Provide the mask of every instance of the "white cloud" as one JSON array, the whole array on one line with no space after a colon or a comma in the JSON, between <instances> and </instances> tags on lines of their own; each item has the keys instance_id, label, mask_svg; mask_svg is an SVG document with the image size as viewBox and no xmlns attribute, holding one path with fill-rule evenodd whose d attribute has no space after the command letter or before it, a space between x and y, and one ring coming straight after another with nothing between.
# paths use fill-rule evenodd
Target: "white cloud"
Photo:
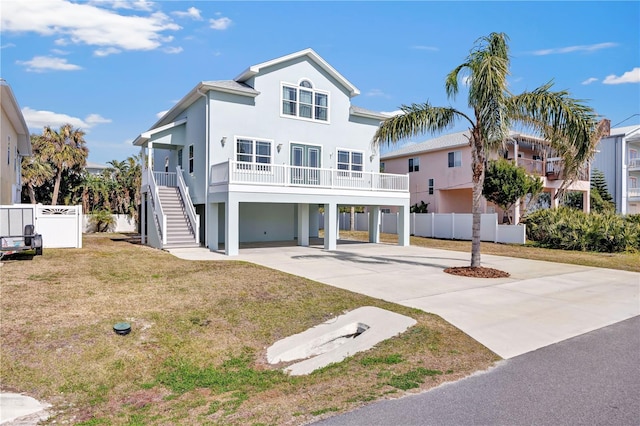
<instances>
[{"instance_id":1,"label":"white cloud","mask_svg":"<svg viewBox=\"0 0 640 426\"><path fill-rule=\"evenodd\" d=\"M62 71L73 71L82 69L82 67L67 62L67 59L48 56L36 56L28 61L16 61L17 64L26 66L26 70L30 72Z\"/></svg>"},{"instance_id":2,"label":"white cloud","mask_svg":"<svg viewBox=\"0 0 640 426\"><path fill-rule=\"evenodd\" d=\"M180 18L190 18L196 20L202 20L201 11L198 9L194 7L190 7L186 12L184 11L176 11L172 12L172 14Z\"/></svg>"},{"instance_id":3,"label":"white cloud","mask_svg":"<svg viewBox=\"0 0 640 426\"><path fill-rule=\"evenodd\" d=\"M374 88L374 89L369 90L366 94L366 96L377 97L382 97L389 98L389 95L385 94L382 90Z\"/></svg>"},{"instance_id":4,"label":"white cloud","mask_svg":"<svg viewBox=\"0 0 640 426\"><path fill-rule=\"evenodd\" d=\"M7 43L9 44L2 45L1 44L0 49L10 48L12 47L16 47L16 45L12 43Z\"/></svg>"},{"instance_id":5,"label":"white cloud","mask_svg":"<svg viewBox=\"0 0 640 426\"><path fill-rule=\"evenodd\" d=\"M23 107L22 112L29 129L40 130L45 126L50 126L54 128L60 127L62 125L68 123L75 127L86 131L98 124L106 123L110 123L112 120L103 117L97 114L90 114L84 119L70 116L66 114L56 113L51 111L41 110L34 110L28 107Z\"/></svg>"},{"instance_id":6,"label":"white cloud","mask_svg":"<svg viewBox=\"0 0 640 426\"><path fill-rule=\"evenodd\" d=\"M112 54L116 54L121 52L121 50L114 47L108 47L106 48L96 49L94 52L94 56L100 57L104 57Z\"/></svg>"},{"instance_id":7,"label":"white cloud","mask_svg":"<svg viewBox=\"0 0 640 426\"><path fill-rule=\"evenodd\" d=\"M152 11L154 3L149 1L143 0L92 0L87 3L98 6L103 6L110 7L114 9L126 9L133 10Z\"/></svg>"},{"instance_id":8,"label":"white cloud","mask_svg":"<svg viewBox=\"0 0 640 426\"><path fill-rule=\"evenodd\" d=\"M531 52L534 55L541 56L553 54L561 54L577 52L592 52L603 49L616 47L618 43L607 42L601 43L589 45L578 45L559 48L544 49Z\"/></svg>"},{"instance_id":9,"label":"white cloud","mask_svg":"<svg viewBox=\"0 0 640 426\"><path fill-rule=\"evenodd\" d=\"M163 117L169 110L164 110L166 111L161 111L157 113L156 112L156 117L159 119Z\"/></svg>"},{"instance_id":10,"label":"white cloud","mask_svg":"<svg viewBox=\"0 0 640 426\"><path fill-rule=\"evenodd\" d=\"M231 25L232 21L230 18L226 17L220 17L222 18L215 19L211 19L209 20L210 26L212 29L219 30L225 30Z\"/></svg>"},{"instance_id":11,"label":"white cloud","mask_svg":"<svg viewBox=\"0 0 640 426\"><path fill-rule=\"evenodd\" d=\"M380 113L385 114L391 116L401 115L405 113L401 110L394 110L396 111L386 112L382 112Z\"/></svg>"},{"instance_id":12,"label":"white cloud","mask_svg":"<svg viewBox=\"0 0 640 426\"><path fill-rule=\"evenodd\" d=\"M143 10L147 10L150 3L138 1L132 2L113 2L73 3L67 0L47 0L46 2L34 1L4 1L0 23L3 32L33 32L46 36L57 36L55 43L59 45L82 44L106 48L110 47L122 50L153 50L172 39L165 32L178 30L182 28L173 22L169 17L161 12L152 12L147 16L121 15L110 10L98 7L96 5L115 5Z\"/></svg>"},{"instance_id":13,"label":"white cloud","mask_svg":"<svg viewBox=\"0 0 640 426\"><path fill-rule=\"evenodd\" d=\"M640 67L636 67L630 71L625 72L623 75L619 77L613 74L608 76L603 80L603 84L612 84L635 83L640 83Z\"/></svg>"},{"instance_id":14,"label":"white cloud","mask_svg":"<svg viewBox=\"0 0 640 426\"><path fill-rule=\"evenodd\" d=\"M594 82L598 81L598 79L593 77L592 77L585 80L580 84L584 85L588 85Z\"/></svg>"},{"instance_id":15,"label":"white cloud","mask_svg":"<svg viewBox=\"0 0 640 426\"><path fill-rule=\"evenodd\" d=\"M417 50L434 51L438 51L439 49L437 47L421 45L415 45L410 47L412 48L411 49Z\"/></svg>"},{"instance_id":16,"label":"white cloud","mask_svg":"<svg viewBox=\"0 0 640 426\"><path fill-rule=\"evenodd\" d=\"M68 51L63 50L59 49L54 49L56 48L52 49L51 48L51 53L55 54L56 55L68 55L71 53Z\"/></svg>"},{"instance_id":17,"label":"white cloud","mask_svg":"<svg viewBox=\"0 0 640 426\"><path fill-rule=\"evenodd\" d=\"M183 49L182 47L167 47L163 49L164 52L170 54L175 54L180 53L184 50Z\"/></svg>"}]
</instances>

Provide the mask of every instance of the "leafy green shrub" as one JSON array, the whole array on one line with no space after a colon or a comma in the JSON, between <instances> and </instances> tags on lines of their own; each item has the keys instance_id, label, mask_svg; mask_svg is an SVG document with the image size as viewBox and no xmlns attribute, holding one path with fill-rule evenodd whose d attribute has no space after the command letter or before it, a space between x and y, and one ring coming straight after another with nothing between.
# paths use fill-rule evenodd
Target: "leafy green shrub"
<instances>
[{"instance_id":1,"label":"leafy green shrub","mask_svg":"<svg viewBox=\"0 0 640 426\"><path fill-rule=\"evenodd\" d=\"M107 232L112 229L116 222L116 220L109 209L96 209L90 214L89 220L90 224L94 226L95 232Z\"/></svg>"},{"instance_id":2,"label":"leafy green shrub","mask_svg":"<svg viewBox=\"0 0 640 426\"><path fill-rule=\"evenodd\" d=\"M523 222L527 224L527 237L541 246L550 248L570 250L605 252L616 252L640 250L640 224L633 219L628 219L609 211L601 213L586 214L580 211L565 207L555 209L539 210L528 215Z\"/></svg>"}]
</instances>

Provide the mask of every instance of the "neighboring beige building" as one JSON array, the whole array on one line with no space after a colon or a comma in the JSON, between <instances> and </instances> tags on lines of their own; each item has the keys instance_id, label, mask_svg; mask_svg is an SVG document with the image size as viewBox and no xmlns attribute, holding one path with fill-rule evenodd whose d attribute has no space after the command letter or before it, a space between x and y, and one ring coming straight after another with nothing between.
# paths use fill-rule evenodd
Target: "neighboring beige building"
<instances>
[{"instance_id":1,"label":"neighboring beige building","mask_svg":"<svg viewBox=\"0 0 640 426\"><path fill-rule=\"evenodd\" d=\"M441 136L421 143L408 145L394 151L381 155L381 171L388 173L409 173L410 205L428 203L428 212L441 213L472 213L471 148L468 141L469 131L464 131ZM533 175L539 176L543 181L544 191L550 194L552 206L557 206L558 201L555 197L563 183L560 159L552 155L549 147L543 139L511 131L505 158L515 161ZM578 179L569 186L568 190L582 192L585 211L589 211L590 180L586 167ZM497 207L483 199L481 208L484 213L503 213ZM516 223L520 212L514 212Z\"/></svg>"},{"instance_id":2,"label":"neighboring beige building","mask_svg":"<svg viewBox=\"0 0 640 426\"><path fill-rule=\"evenodd\" d=\"M21 173L21 163L22 157L31 155L31 147L29 131L17 101L10 87L4 79L0 79L1 107L0 138L0 205L8 205L20 202L22 184Z\"/></svg>"}]
</instances>

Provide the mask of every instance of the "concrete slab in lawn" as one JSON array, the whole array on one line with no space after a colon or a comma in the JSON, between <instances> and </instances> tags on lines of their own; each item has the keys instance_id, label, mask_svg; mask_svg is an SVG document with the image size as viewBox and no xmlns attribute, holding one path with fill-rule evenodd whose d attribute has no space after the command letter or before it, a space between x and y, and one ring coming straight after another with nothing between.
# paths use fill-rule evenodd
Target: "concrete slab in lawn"
<instances>
[{"instance_id":1,"label":"concrete slab in lawn","mask_svg":"<svg viewBox=\"0 0 640 426\"><path fill-rule=\"evenodd\" d=\"M314 280L337 287L434 313L439 315L504 358L510 358L617 322L640 315L640 273L487 255L482 255L482 265L510 272L510 278L490 279L459 277L442 272L448 267L469 265L470 253L414 247L400 247L395 245L363 244L339 244L337 250L329 252L317 247L244 248L238 257L230 258L202 249L183 249L180 253L172 251L176 256L201 260L244 260Z\"/></svg>"},{"instance_id":2,"label":"concrete slab in lawn","mask_svg":"<svg viewBox=\"0 0 640 426\"><path fill-rule=\"evenodd\" d=\"M23 425L35 425L39 422L47 419L49 415L47 411L50 405L42 403L31 397L25 395L14 393L0 393L0 424Z\"/></svg>"}]
</instances>

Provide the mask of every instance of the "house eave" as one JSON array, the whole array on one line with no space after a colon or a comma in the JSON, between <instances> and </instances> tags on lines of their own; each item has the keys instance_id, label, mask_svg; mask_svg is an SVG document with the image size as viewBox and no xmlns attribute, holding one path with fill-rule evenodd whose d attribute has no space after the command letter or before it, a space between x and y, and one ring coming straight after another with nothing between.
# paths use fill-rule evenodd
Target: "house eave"
<instances>
[{"instance_id":1,"label":"house eave","mask_svg":"<svg viewBox=\"0 0 640 426\"><path fill-rule=\"evenodd\" d=\"M2 105L8 117L18 136L17 146L21 156L32 156L32 150L29 129L13 92L8 83L3 78L0 82Z\"/></svg>"},{"instance_id":2,"label":"house eave","mask_svg":"<svg viewBox=\"0 0 640 426\"><path fill-rule=\"evenodd\" d=\"M245 82L259 73L264 68L270 67L284 62L300 58L304 56L308 57L321 68L344 86L348 91L351 98L360 94L359 90L343 76L322 58L311 48L306 49L278 58L264 62L251 66L237 76L234 80L238 82Z\"/></svg>"}]
</instances>

